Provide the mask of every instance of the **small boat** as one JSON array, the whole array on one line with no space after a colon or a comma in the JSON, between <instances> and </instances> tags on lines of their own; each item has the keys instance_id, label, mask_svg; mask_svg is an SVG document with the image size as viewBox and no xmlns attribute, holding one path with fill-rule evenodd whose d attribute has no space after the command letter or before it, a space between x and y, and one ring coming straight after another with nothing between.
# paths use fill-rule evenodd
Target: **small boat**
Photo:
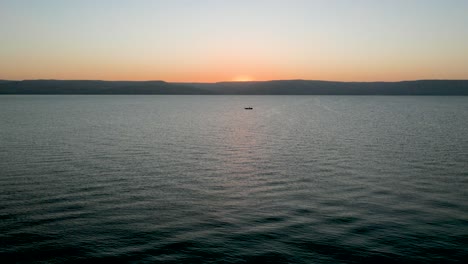
<instances>
[{"instance_id":1,"label":"small boat","mask_svg":"<svg viewBox=\"0 0 468 264\"><path fill-rule=\"evenodd\" d=\"M246 107L243 109L248 110L252 110L254 108L250 107Z\"/></svg>"}]
</instances>

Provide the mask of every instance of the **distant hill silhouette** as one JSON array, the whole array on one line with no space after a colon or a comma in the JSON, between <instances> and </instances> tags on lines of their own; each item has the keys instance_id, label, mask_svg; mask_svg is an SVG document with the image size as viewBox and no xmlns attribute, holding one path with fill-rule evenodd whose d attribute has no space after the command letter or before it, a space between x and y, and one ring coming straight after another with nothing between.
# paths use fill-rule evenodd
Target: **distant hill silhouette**
<instances>
[{"instance_id":1,"label":"distant hill silhouette","mask_svg":"<svg viewBox=\"0 0 468 264\"><path fill-rule=\"evenodd\" d=\"M207 94L212 93L198 88L184 85L172 84L162 81L113 81L61 80L27 80L23 81L8 81L0 82L0 94Z\"/></svg>"},{"instance_id":2,"label":"distant hill silhouette","mask_svg":"<svg viewBox=\"0 0 468 264\"><path fill-rule=\"evenodd\" d=\"M191 83L169 83L162 81L114 81L36 80L12 81L0 80L0 94L212 94L227 95L231 94L244 95L468 95L468 80L428 80L393 82L342 82L298 80L285 80L250 82Z\"/></svg>"}]
</instances>

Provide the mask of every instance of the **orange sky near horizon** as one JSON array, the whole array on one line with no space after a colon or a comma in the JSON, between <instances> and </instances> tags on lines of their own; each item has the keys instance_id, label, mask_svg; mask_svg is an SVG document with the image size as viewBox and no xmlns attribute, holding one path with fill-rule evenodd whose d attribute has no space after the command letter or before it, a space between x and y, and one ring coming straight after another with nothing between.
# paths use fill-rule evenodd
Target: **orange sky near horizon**
<instances>
[{"instance_id":1,"label":"orange sky near horizon","mask_svg":"<svg viewBox=\"0 0 468 264\"><path fill-rule=\"evenodd\" d=\"M257 81L295 79L342 81L393 81L427 79L468 79L468 15L468 1L429 1L421 0L407 1L399 0L384 2L367 0L355 1L302 0L280 1L225 1L201 0L190 4L185 0L161 1L112 1L112 6L104 1L83 0L74 2L57 0L22 1L0 1L0 34L2 41L0 48L0 79L13 80L36 79L93 80L161 80L171 82Z\"/></svg>"},{"instance_id":2,"label":"orange sky near horizon","mask_svg":"<svg viewBox=\"0 0 468 264\"><path fill-rule=\"evenodd\" d=\"M431 71L430 67L413 67L409 65L405 67L388 65L387 67L373 68L369 66L360 68L347 66L319 65L305 69L283 68L272 65L262 65L248 64L236 66L230 65L214 65L210 67L201 67L195 70L187 68L171 69L156 69L150 66L127 65L124 67L116 65L101 65L97 63L91 66L75 64L61 66L56 68L52 65L47 67L46 65L36 68L32 65L21 69L5 70L1 72L0 79L15 80L38 79L85 80L97 80L136 81L159 80L170 82L211 82L234 81L259 81L297 79L341 81L393 81L427 79L468 79L468 74L465 70L449 69L438 69Z\"/></svg>"}]
</instances>

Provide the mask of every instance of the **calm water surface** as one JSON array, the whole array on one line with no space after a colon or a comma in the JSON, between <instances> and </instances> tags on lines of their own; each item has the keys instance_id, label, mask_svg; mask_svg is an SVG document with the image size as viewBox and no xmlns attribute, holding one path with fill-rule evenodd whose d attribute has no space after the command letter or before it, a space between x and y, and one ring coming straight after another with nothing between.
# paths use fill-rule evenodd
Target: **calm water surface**
<instances>
[{"instance_id":1,"label":"calm water surface","mask_svg":"<svg viewBox=\"0 0 468 264\"><path fill-rule=\"evenodd\" d=\"M117 261L171 263L242 263L261 262L306 263L459 262L468 261L468 97L314 96L0 96L0 263L37 261L52 262ZM243 110L252 105L253 111Z\"/></svg>"}]
</instances>

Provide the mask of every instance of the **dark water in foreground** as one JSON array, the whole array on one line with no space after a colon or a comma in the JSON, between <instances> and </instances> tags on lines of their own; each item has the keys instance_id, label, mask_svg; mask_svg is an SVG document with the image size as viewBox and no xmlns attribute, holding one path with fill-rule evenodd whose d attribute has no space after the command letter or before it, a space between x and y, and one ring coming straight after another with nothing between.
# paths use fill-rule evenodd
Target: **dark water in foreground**
<instances>
[{"instance_id":1,"label":"dark water in foreground","mask_svg":"<svg viewBox=\"0 0 468 264\"><path fill-rule=\"evenodd\" d=\"M220 263L273 262L289 263L390 262L447 262L468 261L468 97L238 96L0 96L0 262L20 262L125 261L171 263L193 262ZM255 110L245 111L244 106L253 106Z\"/></svg>"}]
</instances>

